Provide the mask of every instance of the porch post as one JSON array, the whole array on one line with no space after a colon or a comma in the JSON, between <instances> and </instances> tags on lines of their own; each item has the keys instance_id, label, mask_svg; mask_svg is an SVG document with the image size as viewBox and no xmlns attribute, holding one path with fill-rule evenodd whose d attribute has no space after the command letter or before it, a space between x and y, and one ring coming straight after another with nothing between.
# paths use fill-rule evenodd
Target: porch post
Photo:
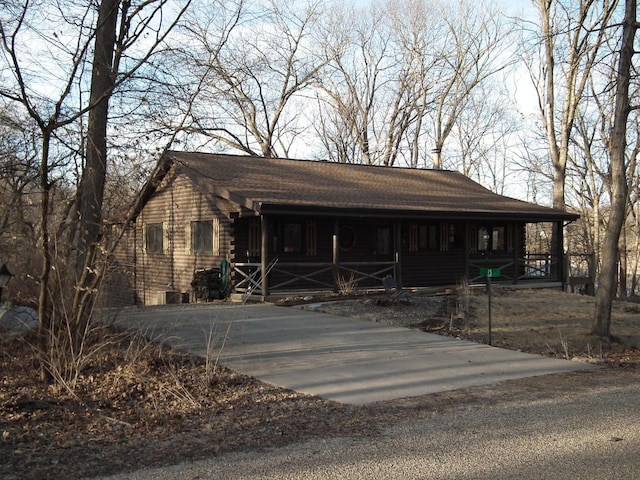
<instances>
[{"instance_id":1,"label":"porch post","mask_svg":"<svg viewBox=\"0 0 640 480\"><path fill-rule=\"evenodd\" d=\"M465 220L464 225L464 276L467 283L470 283L470 255L471 241L470 236L471 232L469 220Z\"/></svg>"},{"instance_id":2,"label":"porch post","mask_svg":"<svg viewBox=\"0 0 640 480\"><path fill-rule=\"evenodd\" d=\"M395 230L394 239L394 251L395 273L395 279L397 284L399 288L403 288L402 273L402 249L401 226L401 222L399 219L394 226Z\"/></svg>"},{"instance_id":3,"label":"porch post","mask_svg":"<svg viewBox=\"0 0 640 480\"><path fill-rule=\"evenodd\" d=\"M513 246L513 273L514 271L513 283L516 284L518 283L520 274L520 262L521 248L520 250L521 241L520 237L521 233L521 224L517 221L513 221L513 232L512 236Z\"/></svg>"},{"instance_id":4,"label":"porch post","mask_svg":"<svg viewBox=\"0 0 640 480\"><path fill-rule=\"evenodd\" d=\"M338 294L339 288L339 245L338 241L339 223L338 219L335 219L334 224L334 229L332 237L332 252L333 274L334 292Z\"/></svg>"},{"instance_id":5,"label":"porch post","mask_svg":"<svg viewBox=\"0 0 640 480\"><path fill-rule=\"evenodd\" d=\"M557 257L558 278L560 279L562 286L563 291L567 282L565 271L564 252L564 230L563 221L556 221L557 240L558 238L557 247L557 251L554 253ZM553 266L553 256L551 260Z\"/></svg>"},{"instance_id":6,"label":"porch post","mask_svg":"<svg viewBox=\"0 0 640 480\"><path fill-rule=\"evenodd\" d=\"M268 223L265 215L261 215L260 219L261 223L261 252L260 256L261 266L261 297L262 301L266 301L268 294L268 280L267 275L268 261Z\"/></svg>"}]
</instances>

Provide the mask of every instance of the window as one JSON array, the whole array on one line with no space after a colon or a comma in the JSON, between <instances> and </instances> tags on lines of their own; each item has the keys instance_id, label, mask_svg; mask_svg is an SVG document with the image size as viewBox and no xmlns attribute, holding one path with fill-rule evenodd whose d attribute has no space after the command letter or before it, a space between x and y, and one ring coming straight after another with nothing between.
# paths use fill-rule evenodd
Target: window
<instances>
[{"instance_id":1,"label":"window","mask_svg":"<svg viewBox=\"0 0 640 480\"><path fill-rule=\"evenodd\" d=\"M492 250L498 250L502 251L506 250L505 239L505 228L501 226L502 227L493 227L492 232Z\"/></svg>"},{"instance_id":2,"label":"window","mask_svg":"<svg viewBox=\"0 0 640 480\"><path fill-rule=\"evenodd\" d=\"M193 253L211 253L213 249L213 224L209 221L194 221L192 224L192 246L191 248Z\"/></svg>"},{"instance_id":3,"label":"window","mask_svg":"<svg viewBox=\"0 0 640 480\"><path fill-rule=\"evenodd\" d=\"M299 223L285 223L283 227L283 249L284 253L300 253L302 250L302 225Z\"/></svg>"},{"instance_id":4,"label":"window","mask_svg":"<svg viewBox=\"0 0 640 480\"><path fill-rule=\"evenodd\" d=\"M356 242L356 236L355 232L353 228L345 225L340 227L338 231L338 245L340 250L346 251L351 250L355 246Z\"/></svg>"},{"instance_id":5,"label":"window","mask_svg":"<svg viewBox=\"0 0 640 480\"><path fill-rule=\"evenodd\" d=\"M409 251L414 252L420 250L437 250L439 247L439 232L437 224L423 224L411 223L409 226Z\"/></svg>"},{"instance_id":6,"label":"window","mask_svg":"<svg viewBox=\"0 0 640 480\"><path fill-rule=\"evenodd\" d=\"M421 232L421 245L424 245L425 248L429 250L436 250L439 248L438 239L438 227L435 225L429 225L427 226L423 226L424 228Z\"/></svg>"},{"instance_id":7,"label":"window","mask_svg":"<svg viewBox=\"0 0 640 480\"><path fill-rule=\"evenodd\" d=\"M478 233L478 251L503 251L507 250L505 230L505 226L480 226L477 231Z\"/></svg>"},{"instance_id":8,"label":"window","mask_svg":"<svg viewBox=\"0 0 640 480\"><path fill-rule=\"evenodd\" d=\"M190 221L187 225L186 232L186 239L185 243L189 253L198 254L210 254L219 255L218 238L219 235L218 220Z\"/></svg>"},{"instance_id":9,"label":"window","mask_svg":"<svg viewBox=\"0 0 640 480\"><path fill-rule=\"evenodd\" d=\"M316 256L318 248L317 241L317 228L315 220L310 220L295 222L275 222L269 225L269 252L275 254L298 254L308 256Z\"/></svg>"},{"instance_id":10,"label":"window","mask_svg":"<svg viewBox=\"0 0 640 480\"><path fill-rule=\"evenodd\" d=\"M439 234L437 240L433 240L434 242L439 241L439 251L462 250L465 246L465 231L464 224L460 223L441 223L439 226Z\"/></svg>"},{"instance_id":11,"label":"window","mask_svg":"<svg viewBox=\"0 0 640 480\"><path fill-rule=\"evenodd\" d=\"M252 219L249 224L248 239L248 248L247 257L259 257L261 250L261 227L259 219Z\"/></svg>"},{"instance_id":12,"label":"window","mask_svg":"<svg viewBox=\"0 0 640 480\"><path fill-rule=\"evenodd\" d=\"M151 223L145 224L144 237L145 245L145 249L147 253L164 253L164 229L162 223Z\"/></svg>"},{"instance_id":13,"label":"window","mask_svg":"<svg viewBox=\"0 0 640 480\"><path fill-rule=\"evenodd\" d=\"M271 242L270 251L274 253L302 253L303 241L303 227L302 223L286 222L288 223L275 223L270 227L271 235Z\"/></svg>"},{"instance_id":14,"label":"window","mask_svg":"<svg viewBox=\"0 0 640 480\"><path fill-rule=\"evenodd\" d=\"M392 249L392 241L391 228L387 227L380 227L377 229L376 242L376 249L375 253L378 255L387 255L391 253Z\"/></svg>"},{"instance_id":15,"label":"window","mask_svg":"<svg viewBox=\"0 0 640 480\"><path fill-rule=\"evenodd\" d=\"M484 226L478 227L478 251L484 251L489 250L489 242L491 237L489 233L489 229Z\"/></svg>"}]
</instances>

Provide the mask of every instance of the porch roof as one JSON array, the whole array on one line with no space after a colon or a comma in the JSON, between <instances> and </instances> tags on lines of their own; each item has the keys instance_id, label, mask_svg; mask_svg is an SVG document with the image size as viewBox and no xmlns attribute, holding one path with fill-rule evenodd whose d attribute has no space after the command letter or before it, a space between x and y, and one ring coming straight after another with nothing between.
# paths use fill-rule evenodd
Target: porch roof
<instances>
[{"instance_id":1,"label":"porch roof","mask_svg":"<svg viewBox=\"0 0 640 480\"><path fill-rule=\"evenodd\" d=\"M254 214L281 213L313 213L319 215L340 215L448 218L510 218L533 222L538 221L575 220L577 215L496 194L456 171L416 169L348 164L319 161L280 159L268 159L259 157L168 151L160 162L158 171L166 173L172 165L187 176L201 191L219 196L242 206Z\"/></svg>"}]
</instances>

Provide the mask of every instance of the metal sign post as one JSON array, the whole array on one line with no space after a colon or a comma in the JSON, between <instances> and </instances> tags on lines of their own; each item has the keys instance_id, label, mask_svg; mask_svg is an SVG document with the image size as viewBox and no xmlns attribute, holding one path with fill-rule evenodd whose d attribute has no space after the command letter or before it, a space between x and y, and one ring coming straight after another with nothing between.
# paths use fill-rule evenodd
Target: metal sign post
<instances>
[{"instance_id":1,"label":"metal sign post","mask_svg":"<svg viewBox=\"0 0 640 480\"><path fill-rule=\"evenodd\" d=\"M488 306L488 323L489 345L492 345L492 284L492 277L501 277L501 271L497 268L480 268L480 275L487 278L487 284Z\"/></svg>"}]
</instances>

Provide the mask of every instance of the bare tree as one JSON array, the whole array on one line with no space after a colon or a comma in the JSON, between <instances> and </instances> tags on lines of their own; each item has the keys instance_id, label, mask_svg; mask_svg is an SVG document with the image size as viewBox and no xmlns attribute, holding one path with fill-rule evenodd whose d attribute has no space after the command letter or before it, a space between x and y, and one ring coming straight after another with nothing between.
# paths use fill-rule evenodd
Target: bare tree
<instances>
[{"instance_id":1,"label":"bare tree","mask_svg":"<svg viewBox=\"0 0 640 480\"><path fill-rule=\"evenodd\" d=\"M28 119L17 115L13 108L3 108L0 112L0 196L2 208L0 212L0 236L3 240L0 244L0 249L9 254L7 246L4 242L5 238L17 235L22 230L23 235L18 235L22 238L35 238L34 224L25 217L29 195L35 191L34 187L37 182L38 167L37 148L38 140ZM30 230L30 234L24 235L24 228Z\"/></svg>"},{"instance_id":2,"label":"bare tree","mask_svg":"<svg viewBox=\"0 0 640 480\"><path fill-rule=\"evenodd\" d=\"M327 43L331 47L340 46L333 55L332 69L322 83L323 97L322 138L337 134L341 137L323 143L339 146L352 142L358 145L357 157L349 161L390 165L402 162L413 167L426 163L424 155L430 141L433 151L440 152L475 88L510 63L506 56L499 57L508 41L509 31L502 22L499 14L476 2L461 1L454 4L421 0L389 0L382 6L375 5L367 9L341 9L336 18L331 17L332 35Z\"/></svg>"},{"instance_id":3,"label":"bare tree","mask_svg":"<svg viewBox=\"0 0 640 480\"><path fill-rule=\"evenodd\" d=\"M492 78L477 87L470 96L466 107L456 119L448 152L448 161L452 167L489 188L496 193L505 194L508 177L516 173L511 157L514 144L518 141L518 135L521 129L521 118L514 114L514 105L503 90L501 78Z\"/></svg>"},{"instance_id":4,"label":"bare tree","mask_svg":"<svg viewBox=\"0 0 640 480\"><path fill-rule=\"evenodd\" d=\"M76 244L83 268L81 277L75 286L75 292L87 299L92 298L96 280L94 258L88 251L95 250L100 239L102 194L106 172L106 129L109 98L117 87L124 84L165 38L182 11L167 26L160 17L165 0L133 2L116 0L103 0L96 12L95 5L78 5L72 2L57 2L53 4L37 4L28 0L8 2L0 18L0 37L3 49L2 70L11 76L0 87L0 96L22 107L37 126L40 136L39 186L40 190L40 252L43 258L40 278L39 305L41 347L45 356L54 313L50 308L50 298L65 299L67 291L53 296L50 291L54 252L51 240L53 173L59 166L54 159L63 150L83 151L80 137L75 143L59 134L63 129L78 123L89 113L91 117L88 142L91 153L81 171L84 177L79 190L78 216L71 216L77 227ZM85 76L87 65L94 65L90 98L84 96ZM71 317L84 318L84 302L75 302ZM137 55L126 55L135 49L143 37L148 47L139 50ZM51 54L49 65L40 59L43 50Z\"/></svg>"},{"instance_id":5,"label":"bare tree","mask_svg":"<svg viewBox=\"0 0 640 480\"><path fill-rule=\"evenodd\" d=\"M540 16L539 33L535 46L540 48L540 54L525 54L525 61L538 97L538 104L544 129L546 133L553 170L553 208L565 209L565 182L568 154L578 107L585 93L593 67L601 58L601 49L607 39L607 27L616 9L617 0L598 2L594 0L579 0L567 2L556 0L534 0ZM535 63L535 58L541 58L540 63Z\"/></svg>"},{"instance_id":6,"label":"bare tree","mask_svg":"<svg viewBox=\"0 0 640 480\"><path fill-rule=\"evenodd\" d=\"M629 96L635 36L638 27L636 13L636 0L626 0L618 62L615 89L615 105L613 125L609 147L612 191L611 202L611 211L605 232L601 257L601 268L598 278L598 289L596 295L596 306L592 334L609 338L611 330L611 309L616 290L616 272L620 234L626 215L626 208L628 204L628 186L626 174L627 136L628 117L631 110Z\"/></svg>"},{"instance_id":7,"label":"bare tree","mask_svg":"<svg viewBox=\"0 0 640 480\"><path fill-rule=\"evenodd\" d=\"M270 0L259 4L259 10L253 10L242 1L237 3L221 2L220 9L211 9L207 6L192 11L184 31L189 40L189 48L176 49L172 54L174 62L179 62L187 72L189 86L181 92L183 109L180 113L178 129L189 134L192 142L199 138L214 144L216 149L229 148L250 154L271 157L281 156L304 127L298 123L303 92L315 81L326 62L314 52L317 41L315 27L322 13L322 2L318 1L301 5L301 2L278 2Z\"/></svg>"},{"instance_id":8,"label":"bare tree","mask_svg":"<svg viewBox=\"0 0 640 480\"><path fill-rule=\"evenodd\" d=\"M11 283L13 297L32 306L36 306L32 300L37 297L37 285L23 272L30 271L39 265L39 257L34 255L24 255L25 251L37 252L38 230L37 190L38 172L38 151L39 139L34 125L24 115L18 114L14 108L2 107L0 111L0 249L2 253L1 262L9 264L16 277Z\"/></svg>"},{"instance_id":9,"label":"bare tree","mask_svg":"<svg viewBox=\"0 0 640 480\"><path fill-rule=\"evenodd\" d=\"M442 38L447 37L443 22L435 21L440 15L439 6L434 2L427 2L420 0L410 0L408 1L389 1L386 6L392 21L391 30L396 46L402 54L403 67L399 74L403 86L406 91L405 102L402 106L405 121L402 125L403 129L395 135L404 138L407 159L405 163L414 168L426 165L425 151L428 151L428 134L425 130L425 122L430 111L434 109L437 102L434 92L436 87L434 79L437 75L437 70L441 68L443 55L439 47Z\"/></svg>"},{"instance_id":10,"label":"bare tree","mask_svg":"<svg viewBox=\"0 0 640 480\"><path fill-rule=\"evenodd\" d=\"M429 116L433 130L432 135L435 168L440 168L440 155L457 119L465 109L473 91L487 79L511 65L513 61L502 54L510 47L511 38L509 25L505 23L504 18L497 9L488 7L484 2L468 2L462 1L452 6L448 3L443 3L439 9L439 16L445 23L445 36L440 40L438 53L441 57L440 68L436 70L435 87L431 93L434 97L435 105Z\"/></svg>"},{"instance_id":11,"label":"bare tree","mask_svg":"<svg viewBox=\"0 0 640 480\"><path fill-rule=\"evenodd\" d=\"M408 70L403 64L401 54L393 43L386 10L376 5L358 9L341 7L333 10L332 15L328 18L324 46L326 57L331 59L327 73L322 79L318 96L321 122L316 125L316 130L323 143L329 148L328 155L340 162L393 165L398 155L399 147L411 117L411 81ZM343 146L356 145L354 149Z\"/></svg>"}]
</instances>

